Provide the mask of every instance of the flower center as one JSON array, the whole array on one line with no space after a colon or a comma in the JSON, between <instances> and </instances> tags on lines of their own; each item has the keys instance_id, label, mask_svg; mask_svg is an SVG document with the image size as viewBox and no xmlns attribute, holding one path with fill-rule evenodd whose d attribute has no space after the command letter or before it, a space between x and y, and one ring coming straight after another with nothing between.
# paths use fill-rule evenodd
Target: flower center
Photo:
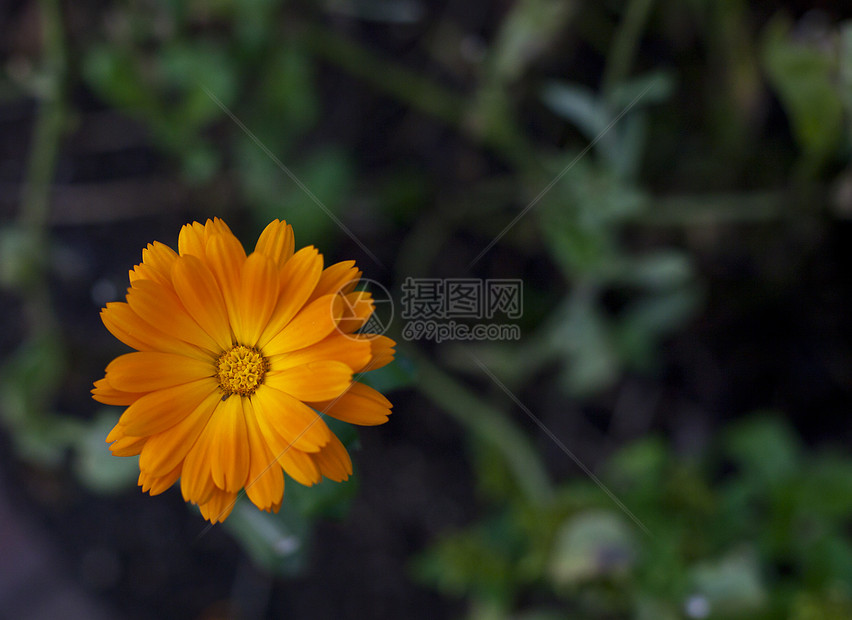
<instances>
[{"instance_id":1,"label":"flower center","mask_svg":"<svg viewBox=\"0 0 852 620\"><path fill-rule=\"evenodd\" d=\"M217 379L222 390L228 395L236 393L242 396L247 396L253 394L262 382L270 364L257 349L241 345L237 345L219 356L216 363L217 367Z\"/></svg>"}]
</instances>

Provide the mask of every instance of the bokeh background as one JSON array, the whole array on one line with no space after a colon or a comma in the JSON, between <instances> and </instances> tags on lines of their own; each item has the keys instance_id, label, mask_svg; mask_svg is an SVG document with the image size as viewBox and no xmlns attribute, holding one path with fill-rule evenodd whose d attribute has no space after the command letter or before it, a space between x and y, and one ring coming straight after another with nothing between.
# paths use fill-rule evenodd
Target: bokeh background
<instances>
[{"instance_id":1,"label":"bokeh background","mask_svg":"<svg viewBox=\"0 0 852 620\"><path fill-rule=\"evenodd\" d=\"M135 2L5 0L0 11L0 616L11 618L336 618L615 619L741 618L844 619L852 617L852 465L850 310L852 239L852 15L846 3L721 0L538 0L449 2L420 0L151 0ZM240 505L224 526L210 528L174 489L152 499L135 487L136 460L111 458L102 439L121 411L92 402L88 391L110 359L126 350L99 324L98 308L123 296L128 271L153 239L175 246L181 224L222 216L250 248L265 223L281 217L294 225L298 246L316 244L329 262L356 258L366 275L398 295L405 277L519 278L525 283L520 341L405 341L398 317L388 332L400 339L399 360L372 379L396 405L389 424L346 435L357 471L353 481L304 489L291 482L277 517Z\"/></svg>"}]
</instances>

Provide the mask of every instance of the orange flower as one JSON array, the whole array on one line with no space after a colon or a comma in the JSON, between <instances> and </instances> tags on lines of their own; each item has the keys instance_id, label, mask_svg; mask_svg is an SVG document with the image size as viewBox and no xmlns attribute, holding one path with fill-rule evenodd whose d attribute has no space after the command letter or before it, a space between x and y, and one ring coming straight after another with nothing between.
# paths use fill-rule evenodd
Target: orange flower
<instances>
[{"instance_id":1,"label":"orange flower","mask_svg":"<svg viewBox=\"0 0 852 620\"><path fill-rule=\"evenodd\" d=\"M137 351L113 359L92 392L98 402L128 407L106 439L114 456L139 455L139 485L152 495L165 491L180 478L183 498L198 505L204 517L214 523L227 518L241 489L259 509L278 512L284 495L284 472L306 486L325 478L342 482L353 472L349 454L317 412L360 426L386 423L392 404L376 391L352 378L392 361L394 342L384 336L357 333L374 311L370 294L353 290L361 274L350 260L323 269L323 258L312 245L294 253L293 228L278 219L267 225L250 256L224 222L217 218L202 225L198 221L181 229L177 252L157 241L142 251L143 262L131 270L127 301L110 303L100 313L105 326L117 338Z\"/></svg>"}]
</instances>

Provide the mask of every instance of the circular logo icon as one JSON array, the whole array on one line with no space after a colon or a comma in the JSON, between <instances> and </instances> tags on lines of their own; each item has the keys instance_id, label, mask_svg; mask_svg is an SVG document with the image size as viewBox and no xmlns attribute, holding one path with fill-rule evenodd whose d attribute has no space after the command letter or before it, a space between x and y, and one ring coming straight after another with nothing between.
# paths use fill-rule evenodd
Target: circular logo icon
<instances>
[{"instance_id":1,"label":"circular logo icon","mask_svg":"<svg viewBox=\"0 0 852 620\"><path fill-rule=\"evenodd\" d=\"M351 286L352 282L342 285L338 291L341 295L344 304L343 317L337 326L337 330L346 337L359 338L383 335L390 326L394 315L394 305L389 290L379 282L366 278L362 278L357 281L355 289L346 293Z\"/></svg>"}]
</instances>

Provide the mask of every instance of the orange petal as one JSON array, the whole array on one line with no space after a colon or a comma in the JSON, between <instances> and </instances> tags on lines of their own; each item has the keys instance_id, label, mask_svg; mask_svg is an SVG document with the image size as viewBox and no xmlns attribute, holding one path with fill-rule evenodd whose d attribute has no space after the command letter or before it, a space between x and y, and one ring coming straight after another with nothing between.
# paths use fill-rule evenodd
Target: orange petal
<instances>
[{"instance_id":1,"label":"orange petal","mask_svg":"<svg viewBox=\"0 0 852 620\"><path fill-rule=\"evenodd\" d=\"M105 440L107 444L108 443L112 443L126 436L125 428L122 424L120 418L119 421L108 434Z\"/></svg>"},{"instance_id":2,"label":"orange petal","mask_svg":"<svg viewBox=\"0 0 852 620\"><path fill-rule=\"evenodd\" d=\"M135 349L142 351L161 351L190 356L202 357L206 355L203 351L181 340L177 340L145 322L125 302L109 302L99 315L107 329L120 341Z\"/></svg>"},{"instance_id":3,"label":"orange petal","mask_svg":"<svg viewBox=\"0 0 852 620\"><path fill-rule=\"evenodd\" d=\"M152 280L165 285L170 285L170 279L171 265L177 257L177 253L169 247L164 244L155 241L142 250L142 255L143 263L134 267L130 274L130 278L131 282L138 279L143 279Z\"/></svg>"},{"instance_id":4,"label":"orange petal","mask_svg":"<svg viewBox=\"0 0 852 620\"><path fill-rule=\"evenodd\" d=\"M323 339L334 330L343 310L343 303L340 295L329 295L317 299L303 309L270 341L262 346L265 356L277 355L304 348L316 343Z\"/></svg>"},{"instance_id":5,"label":"orange petal","mask_svg":"<svg viewBox=\"0 0 852 620\"><path fill-rule=\"evenodd\" d=\"M242 344L252 347L256 345L272 314L279 296L279 288L278 273L272 261L263 254L254 252L244 262L241 272L241 285L238 302L238 313L240 317L240 331L235 330L237 340Z\"/></svg>"},{"instance_id":6,"label":"orange petal","mask_svg":"<svg viewBox=\"0 0 852 620\"><path fill-rule=\"evenodd\" d=\"M243 488L248 474L250 453L247 435L245 416L242 406L242 397L232 396L219 403L198 441L210 443L210 469L213 480L217 487L225 491L236 492Z\"/></svg>"},{"instance_id":7,"label":"orange petal","mask_svg":"<svg viewBox=\"0 0 852 620\"><path fill-rule=\"evenodd\" d=\"M244 399L243 403L250 450L250 463L248 475L245 484L246 495L260 510L270 510L276 505L280 505L284 491L284 479L281 467L276 461L258 425L251 399Z\"/></svg>"},{"instance_id":8,"label":"orange petal","mask_svg":"<svg viewBox=\"0 0 852 620\"><path fill-rule=\"evenodd\" d=\"M197 440L188 453L183 462L181 477L181 492L185 501L192 502L200 505L207 502L217 488L214 484L209 465L210 456L210 442Z\"/></svg>"},{"instance_id":9,"label":"orange petal","mask_svg":"<svg viewBox=\"0 0 852 620\"><path fill-rule=\"evenodd\" d=\"M110 405L127 406L131 404L145 394L143 393L136 393L124 392L116 389L104 378L94 382L95 388L91 391L95 400L104 404Z\"/></svg>"},{"instance_id":10,"label":"orange petal","mask_svg":"<svg viewBox=\"0 0 852 620\"><path fill-rule=\"evenodd\" d=\"M216 234L209 238L206 245L206 263L210 268L216 279L223 294L231 327L240 343L240 318L238 308L238 301L240 293L240 284L241 272L246 259L246 255L242 245L232 234Z\"/></svg>"},{"instance_id":11,"label":"orange petal","mask_svg":"<svg viewBox=\"0 0 852 620\"><path fill-rule=\"evenodd\" d=\"M318 467L309 454L295 448L292 448L283 452L278 455L278 462L287 474L294 480L305 486L311 486L321 481L322 477Z\"/></svg>"},{"instance_id":12,"label":"orange petal","mask_svg":"<svg viewBox=\"0 0 852 620\"><path fill-rule=\"evenodd\" d=\"M236 502L237 493L233 492L227 492L220 489L214 489L207 502L199 505L199 509L203 517L212 523L223 522L231 513Z\"/></svg>"},{"instance_id":13,"label":"orange petal","mask_svg":"<svg viewBox=\"0 0 852 620\"><path fill-rule=\"evenodd\" d=\"M251 398L259 427L276 457L291 446L304 451L314 452L327 443L331 434L327 426L311 408L291 396L264 384L255 393Z\"/></svg>"},{"instance_id":14,"label":"orange petal","mask_svg":"<svg viewBox=\"0 0 852 620\"><path fill-rule=\"evenodd\" d=\"M172 267L172 280L179 298L188 312L195 320L214 340L223 351L232 346L232 338L224 298L212 272L200 259L192 255L178 257Z\"/></svg>"},{"instance_id":15,"label":"orange petal","mask_svg":"<svg viewBox=\"0 0 852 620\"><path fill-rule=\"evenodd\" d=\"M358 335L369 343L371 348L371 358L368 364L360 368L355 368L356 372L364 372L377 369L382 367L393 361L395 354L395 341L383 335L371 334L361 334Z\"/></svg>"},{"instance_id":16,"label":"orange petal","mask_svg":"<svg viewBox=\"0 0 852 620\"><path fill-rule=\"evenodd\" d=\"M178 240L178 249L180 255L193 255L203 260L206 255L206 247L210 238L215 235L235 236L224 221L217 217L212 219L208 219L203 225L198 222L194 222L186 225L181 229Z\"/></svg>"},{"instance_id":17,"label":"orange petal","mask_svg":"<svg viewBox=\"0 0 852 620\"><path fill-rule=\"evenodd\" d=\"M322 475L327 478L337 482L341 482L348 479L352 472L352 461L346 449L337 437L332 434L331 440L317 453L309 455L317 465Z\"/></svg>"},{"instance_id":18,"label":"orange petal","mask_svg":"<svg viewBox=\"0 0 852 620\"><path fill-rule=\"evenodd\" d=\"M137 350L154 350L158 348L139 338L140 332L144 335L146 330L144 322L130 309L128 304L121 302L108 302L100 313L101 319L107 329L120 341ZM155 343L168 343L170 339L157 330L153 332Z\"/></svg>"},{"instance_id":19,"label":"orange petal","mask_svg":"<svg viewBox=\"0 0 852 620\"><path fill-rule=\"evenodd\" d=\"M127 302L131 309L146 323L163 332L173 339L190 343L207 351L214 351L218 349L216 342L199 325L188 313L170 284L168 286L149 280L135 281L127 295Z\"/></svg>"},{"instance_id":20,"label":"orange petal","mask_svg":"<svg viewBox=\"0 0 852 620\"><path fill-rule=\"evenodd\" d=\"M218 385L215 380L207 378L201 380L152 392L141 397L128 407L120 418L120 425L124 427L126 434L137 436L153 435L173 426L178 423L195 409L205 398L218 389Z\"/></svg>"},{"instance_id":21,"label":"orange petal","mask_svg":"<svg viewBox=\"0 0 852 620\"><path fill-rule=\"evenodd\" d=\"M224 220L218 217L215 217L207 220L204 227L207 238L215 234L235 236Z\"/></svg>"},{"instance_id":22,"label":"orange petal","mask_svg":"<svg viewBox=\"0 0 852 620\"><path fill-rule=\"evenodd\" d=\"M129 270L128 277L131 284L136 281L143 280L151 280L156 281L157 277L150 267L143 264L138 264Z\"/></svg>"},{"instance_id":23,"label":"orange petal","mask_svg":"<svg viewBox=\"0 0 852 620\"><path fill-rule=\"evenodd\" d=\"M147 246L142 252L143 263L155 271L160 277L159 279L164 283L168 283L170 280L171 264L177 259L178 255L170 246L157 241L155 241Z\"/></svg>"},{"instance_id":24,"label":"orange petal","mask_svg":"<svg viewBox=\"0 0 852 620\"><path fill-rule=\"evenodd\" d=\"M157 495L169 489L177 480L180 477L182 468L181 464L177 464L179 465L164 475L160 476L153 475L141 470L138 479L138 485L142 487L142 492L147 492L152 496Z\"/></svg>"},{"instance_id":25,"label":"orange petal","mask_svg":"<svg viewBox=\"0 0 852 620\"><path fill-rule=\"evenodd\" d=\"M371 345L365 338L355 338L351 336L334 332L319 342L306 348L269 358L270 364L270 370L274 372L312 362L332 360L343 362L354 371L364 368L371 360Z\"/></svg>"},{"instance_id":26,"label":"orange petal","mask_svg":"<svg viewBox=\"0 0 852 620\"><path fill-rule=\"evenodd\" d=\"M344 304L344 311L337 328L340 332L348 334L360 329L366 322L373 312L375 307L372 298L372 294L367 291L354 291L343 296Z\"/></svg>"},{"instance_id":27,"label":"orange petal","mask_svg":"<svg viewBox=\"0 0 852 620\"><path fill-rule=\"evenodd\" d=\"M325 295L337 293L347 294L353 290L358 283L362 273L360 270L355 267L355 260L350 260L337 263L328 267L323 271L315 290L309 301L311 301Z\"/></svg>"},{"instance_id":28,"label":"orange petal","mask_svg":"<svg viewBox=\"0 0 852 620\"><path fill-rule=\"evenodd\" d=\"M125 436L112 443L109 447L110 452L115 456L120 457L125 457L138 455L147 441L147 437L139 437Z\"/></svg>"},{"instance_id":29,"label":"orange petal","mask_svg":"<svg viewBox=\"0 0 852 620\"><path fill-rule=\"evenodd\" d=\"M392 404L378 391L362 383L355 382L343 395L336 399L323 402L312 402L308 404L318 411L348 423L368 426L381 424L386 422L391 412Z\"/></svg>"},{"instance_id":30,"label":"orange petal","mask_svg":"<svg viewBox=\"0 0 852 620\"><path fill-rule=\"evenodd\" d=\"M285 221L280 221L276 219L268 225L261 234L256 244L255 251L263 254L270 258L279 269L293 256L295 247L295 241L292 226L288 225Z\"/></svg>"},{"instance_id":31,"label":"orange petal","mask_svg":"<svg viewBox=\"0 0 852 620\"><path fill-rule=\"evenodd\" d=\"M337 361L317 361L285 369L280 371L268 373L264 382L270 387L285 393L301 401L321 401L333 399L345 391L351 383L352 377L352 369L344 363Z\"/></svg>"},{"instance_id":32,"label":"orange petal","mask_svg":"<svg viewBox=\"0 0 852 620\"><path fill-rule=\"evenodd\" d=\"M147 442L141 453L139 463L140 469L154 475L163 475L178 466L186 457L207 424L221 398L219 391L214 391L205 398L193 411L174 426L149 437Z\"/></svg>"},{"instance_id":33,"label":"orange petal","mask_svg":"<svg viewBox=\"0 0 852 620\"><path fill-rule=\"evenodd\" d=\"M187 383L207 377L212 377L215 373L211 358L205 361L174 354L158 352L134 352L117 357L106 368L107 378L110 384L117 389L127 392L148 392Z\"/></svg>"},{"instance_id":34,"label":"orange petal","mask_svg":"<svg viewBox=\"0 0 852 620\"><path fill-rule=\"evenodd\" d=\"M206 241L205 226L197 222L184 225L179 233L178 244L178 251L181 256L188 255L193 255L199 258L205 258L205 253Z\"/></svg>"},{"instance_id":35,"label":"orange petal","mask_svg":"<svg viewBox=\"0 0 852 620\"><path fill-rule=\"evenodd\" d=\"M258 342L258 346L262 348L282 330L304 306L315 287L322 271L322 257L314 247L308 246L291 257L279 271L280 291L277 304Z\"/></svg>"}]
</instances>

